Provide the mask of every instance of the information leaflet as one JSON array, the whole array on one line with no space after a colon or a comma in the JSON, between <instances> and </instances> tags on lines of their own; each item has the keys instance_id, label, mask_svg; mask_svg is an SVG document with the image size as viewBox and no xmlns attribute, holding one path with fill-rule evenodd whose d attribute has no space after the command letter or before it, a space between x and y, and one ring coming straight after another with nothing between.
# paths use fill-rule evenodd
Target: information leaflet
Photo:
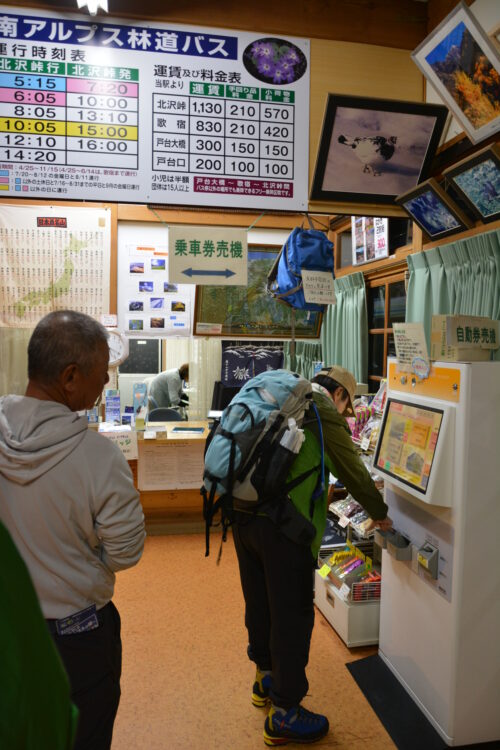
<instances>
[{"instance_id":1,"label":"information leaflet","mask_svg":"<svg viewBox=\"0 0 500 750\"><path fill-rule=\"evenodd\" d=\"M103 200L126 202L183 204L298 210L307 208L309 93L309 40L293 38L278 38L255 33L140 22L136 24L107 17L99 23L83 15L53 13L2 6L0 10L0 188L5 196Z\"/></svg>"}]
</instances>

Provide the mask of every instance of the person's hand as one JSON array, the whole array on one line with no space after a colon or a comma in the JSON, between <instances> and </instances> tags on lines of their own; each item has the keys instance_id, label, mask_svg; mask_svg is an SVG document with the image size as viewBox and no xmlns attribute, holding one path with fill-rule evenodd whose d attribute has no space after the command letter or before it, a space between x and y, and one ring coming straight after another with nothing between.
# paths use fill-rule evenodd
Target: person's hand
<instances>
[{"instance_id":1,"label":"person's hand","mask_svg":"<svg viewBox=\"0 0 500 750\"><path fill-rule=\"evenodd\" d=\"M391 529L394 524L388 515L385 519L380 520L376 520L372 519L370 523L367 527L365 531L369 531L375 528L379 528L382 531L387 531Z\"/></svg>"}]
</instances>

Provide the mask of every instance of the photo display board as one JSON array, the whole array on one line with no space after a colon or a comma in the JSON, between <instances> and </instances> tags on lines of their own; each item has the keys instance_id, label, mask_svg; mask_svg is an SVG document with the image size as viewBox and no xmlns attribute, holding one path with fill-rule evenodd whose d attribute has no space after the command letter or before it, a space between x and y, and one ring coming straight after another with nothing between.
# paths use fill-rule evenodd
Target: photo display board
<instances>
[{"instance_id":1,"label":"photo display board","mask_svg":"<svg viewBox=\"0 0 500 750\"><path fill-rule=\"evenodd\" d=\"M292 210L307 209L309 118L309 40L294 38L278 38L255 33L161 24L132 23L107 17L98 23L86 15L62 14L0 6L0 188L6 196L102 200L123 202L187 204Z\"/></svg>"},{"instance_id":2,"label":"photo display board","mask_svg":"<svg viewBox=\"0 0 500 750\"><path fill-rule=\"evenodd\" d=\"M168 231L165 226L157 224L139 224L125 222L118 230L118 262L117 297L118 329L131 337L143 338L190 337L192 330L192 316L195 292L195 286L189 283L183 284L171 283L168 270Z\"/></svg>"}]
</instances>

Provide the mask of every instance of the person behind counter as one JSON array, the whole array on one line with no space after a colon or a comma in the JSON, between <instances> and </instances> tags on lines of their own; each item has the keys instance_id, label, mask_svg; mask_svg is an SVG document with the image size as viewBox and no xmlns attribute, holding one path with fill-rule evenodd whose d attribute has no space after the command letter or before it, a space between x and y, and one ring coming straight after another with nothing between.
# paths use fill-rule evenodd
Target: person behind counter
<instances>
[{"instance_id":1,"label":"person behind counter","mask_svg":"<svg viewBox=\"0 0 500 750\"><path fill-rule=\"evenodd\" d=\"M187 396L183 390L183 381L189 381L189 364L183 364L179 369L175 368L166 370L158 374L151 382L149 390L149 398L151 403L154 408L165 407L177 407L187 403Z\"/></svg>"},{"instance_id":2,"label":"person behind counter","mask_svg":"<svg viewBox=\"0 0 500 750\"><path fill-rule=\"evenodd\" d=\"M236 510L233 532L245 602L245 621L249 638L248 655L257 667L251 702L258 708L271 704L264 726L264 741L267 746L284 745L290 742L310 743L320 739L329 732L329 723L326 716L306 710L300 703L308 691L306 669L314 620L313 589L314 569L326 524L328 489L328 480L317 500L312 501L321 473L321 438L316 417L312 416L303 423L305 439L287 480L287 484L308 471L308 476L289 493L289 499L276 516L276 505L261 505L258 512ZM387 515L388 508L355 450L344 414L353 412L352 402L356 385L355 377L342 367L324 368L313 380L313 398L321 422L324 446L325 480L332 472L372 517L370 528L377 527L386 530L393 524ZM310 546L295 540L283 525L284 514L296 519L289 529L309 524L312 541Z\"/></svg>"},{"instance_id":3,"label":"person behind counter","mask_svg":"<svg viewBox=\"0 0 500 750\"><path fill-rule=\"evenodd\" d=\"M28 384L25 396L10 395L0 398L0 519L4 523L29 570L47 625L69 676L71 697L80 712L74 750L109 750L120 697L121 653L120 617L111 600L114 590L115 572L135 565L142 555L145 534L143 513L128 465L120 450L111 441L87 428L87 419L75 412L92 408L108 380L109 349L106 330L95 320L81 313L67 310L49 313L36 326L28 345Z\"/></svg>"}]
</instances>

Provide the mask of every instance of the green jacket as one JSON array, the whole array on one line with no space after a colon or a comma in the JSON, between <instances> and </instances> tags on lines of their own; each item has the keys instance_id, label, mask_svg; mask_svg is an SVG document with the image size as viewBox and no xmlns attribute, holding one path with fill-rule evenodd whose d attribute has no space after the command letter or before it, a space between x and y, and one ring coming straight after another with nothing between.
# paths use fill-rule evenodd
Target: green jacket
<instances>
[{"instance_id":1,"label":"green jacket","mask_svg":"<svg viewBox=\"0 0 500 750\"><path fill-rule=\"evenodd\" d=\"M49 633L27 568L5 527L0 522L0 597L2 612L0 619L0 640L2 644L0 655L0 748L12 750L71 750L76 732L78 711L71 701L69 681L59 654Z\"/></svg>"},{"instance_id":2,"label":"green jacket","mask_svg":"<svg viewBox=\"0 0 500 750\"><path fill-rule=\"evenodd\" d=\"M308 417L304 425L305 440L286 481L291 481L300 474L318 465L318 470L305 479L302 483L290 492L291 499L297 509L315 525L316 535L311 547L313 557L317 557L326 524L328 493L328 473L330 472L342 482L348 491L363 507L373 520L381 520L386 517L388 508L355 449L347 423L337 410L332 400L324 394L314 391L313 398L319 413L323 432L325 472L325 486L323 494L315 501L312 520L310 514L310 504L320 471L321 451L318 426L312 410L310 410L312 422Z\"/></svg>"}]
</instances>

